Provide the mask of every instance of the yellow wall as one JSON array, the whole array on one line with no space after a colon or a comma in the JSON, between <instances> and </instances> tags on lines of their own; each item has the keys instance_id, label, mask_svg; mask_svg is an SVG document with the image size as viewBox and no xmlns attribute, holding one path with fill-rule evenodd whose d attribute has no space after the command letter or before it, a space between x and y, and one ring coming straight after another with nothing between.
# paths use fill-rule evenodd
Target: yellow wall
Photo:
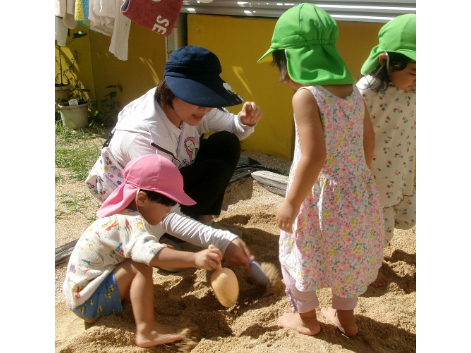
<instances>
[{"instance_id":1,"label":"yellow wall","mask_svg":"<svg viewBox=\"0 0 471 353\"><path fill-rule=\"evenodd\" d=\"M346 63L355 80L359 77L361 67L369 55L372 48L378 44L378 33L380 29L384 24L380 23L350 22L336 21L339 29L339 37L337 42L337 46L340 54Z\"/></svg>"},{"instance_id":2,"label":"yellow wall","mask_svg":"<svg viewBox=\"0 0 471 353\"><path fill-rule=\"evenodd\" d=\"M246 150L257 150L264 153L291 160L294 146L294 124L292 114L291 99L294 92L285 85L278 83L278 70L268 63L257 63L257 61L269 48L276 19L247 18L223 16L190 14L187 19L188 25L188 44L206 47L215 53L219 58L223 69L221 77L231 85L233 89L247 101L255 101L261 108L263 116L254 133L242 142L242 148ZM375 23L345 22L338 22L339 30L338 48L355 79L359 76L361 65L367 57L371 49L377 42L377 33L383 24ZM240 105L227 109L236 114L240 109Z\"/></svg>"},{"instance_id":3,"label":"yellow wall","mask_svg":"<svg viewBox=\"0 0 471 353\"><path fill-rule=\"evenodd\" d=\"M161 35L153 32L140 26L131 21L131 25L128 43L128 60L124 61L120 60L113 54L109 50L111 37L92 31L91 30L90 39L92 49L91 58L93 65L93 74L95 78L95 86L97 99L101 99L110 92L105 86L120 84L123 90L115 99L120 102L122 107L142 95L150 89L156 86L163 77L164 66L166 61L165 48L165 38Z\"/></svg>"},{"instance_id":4,"label":"yellow wall","mask_svg":"<svg viewBox=\"0 0 471 353\"><path fill-rule=\"evenodd\" d=\"M106 86L120 84L124 92L118 94L116 100L120 102L122 107L137 98L156 85L163 77L163 70L166 59L165 48L165 38L162 36L131 22L128 44L128 60L124 61L117 59L115 55L108 51L112 38L79 25L71 32L71 36L67 39L65 47L61 47L62 54L66 54L62 62L63 70L71 61L73 50L77 49L79 61L74 68L74 75L68 74L69 79L73 81L77 80L82 82L82 86L91 90L89 99L103 99L110 91ZM79 31L86 32L87 36L71 41L72 34ZM59 72L59 65L56 59L55 73ZM61 83L59 78L55 83ZM58 53L56 48L56 58Z\"/></svg>"},{"instance_id":5,"label":"yellow wall","mask_svg":"<svg viewBox=\"0 0 471 353\"><path fill-rule=\"evenodd\" d=\"M287 86L278 84L278 75L276 69L268 64L257 64L257 60L268 48L274 26L276 21L270 19L230 17L226 16L194 15L189 14L187 19L188 35L188 44L202 46L212 51L219 57L222 67L221 77L239 94L247 101L253 101L257 103L263 112L263 116L253 134L242 141L242 149L247 150L257 150L264 153L287 159L291 159L293 123L291 104L292 91ZM227 108L233 113L239 113L241 105Z\"/></svg>"}]
</instances>

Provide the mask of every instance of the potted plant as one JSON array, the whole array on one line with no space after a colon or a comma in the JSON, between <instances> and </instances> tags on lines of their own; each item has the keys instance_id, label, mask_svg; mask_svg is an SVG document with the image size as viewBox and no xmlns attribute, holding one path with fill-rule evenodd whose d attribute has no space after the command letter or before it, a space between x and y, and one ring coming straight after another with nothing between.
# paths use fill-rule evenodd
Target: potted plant
<instances>
[{"instance_id":1,"label":"potted plant","mask_svg":"<svg viewBox=\"0 0 471 353\"><path fill-rule=\"evenodd\" d=\"M73 51L73 57L70 63L67 67L63 68L63 62L64 56L60 46L56 42L55 46L58 54L55 59L59 66L59 72L55 76L55 97L56 103L60 102L64 102L68 100L70 96L71 90L71 86L68 78L65 74L70 71L72 73L74 67L78 61L78 57L77 51ZM72 34L72 39L66 43L67 45L75 40L83 37L88 34L80 31Z\"/></svg>"},{"instance_id":2,"label":"potted plant","mask_svg":"<svg viewBox=\"0 0 471 353\"><path fill-rule=\"evenodd\" d=\"M70 129L76 129L88 126L107 128L115 125L120 108L120 102L116 100L117 93L122 91L121 85L109 85L105 87L111 91L103 97L105 99L88 101L83 93L91 91L77 85L71 88L71 95L72 99L62 104L59 103L59 113L64 127ZM71 100L77 100L77 105L70 105Z\"/></svg>"},{"instance_id":3,"label":"potted plant","mask_svg":"<svg viewBox=\"0 0 471 353\"><path fill-rule=\"evenodd\" d=\"M67 129L77 129L87 127L89 124L88 112L88 108L91 103L84 94L84 92L88 92L91 90L81 87L77 84L70 89L72 98L67 101L60 103L58 103L58 107L63 126Z\"/></svg>"},{"instance_id":4,"label":"potted plant","mask_svg":"<svg viewBox=\"0 0 471 353\"><path fill-rule=\"evenodd\" d=\"M73 74L73 69L78 62L78 56L77 51L74 51L72 59L67 67L63 68L63 54L60 46L56 44L58 55L56 59L59 65L59 71L56 75L55 79L56 93L56 120L60 115L64 128L70 129L76 129L88 126L88 108L91 103L88 99L88 97L83 93L91 91L82 87L80 83L76 80L74 86L71 85L68 77L64 75L68 72ZM88 34L80 31L72 34L72 39L67 44ZM65 83L64 76L68 83Z\"/></svg>"},{"instance_id":5,"label":"potted plant","mask_svg":"<svg viewBox=\"0 0 471 353\"><path fill-rule=\"evenodd\" d=\"M56 102L60 102L68 100L68 98L70 94L70 87L68 84L64 84L63 79L63 74L64 72L62 68L62 56L60 46L56 44L56 46L58 50L59 68L60 70L56 77L59 75L60 77L60 83L55 83L55 98Z\"/></svg>"}]
</instances>

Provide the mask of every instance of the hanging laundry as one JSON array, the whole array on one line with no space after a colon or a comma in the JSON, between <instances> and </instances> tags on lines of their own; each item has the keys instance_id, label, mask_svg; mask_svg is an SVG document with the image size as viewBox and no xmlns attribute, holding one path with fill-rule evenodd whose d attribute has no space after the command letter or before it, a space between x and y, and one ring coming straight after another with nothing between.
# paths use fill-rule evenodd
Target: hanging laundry
<instances>
[{"instance_id":1,"label":"hanging laundry","mask_svg":"<svg viewBox=\"0 0 471 353\"><path fill-rule=\"evenodd\" d=\"M57 42L57 45L61 46L65 46L68 32L68 28L64 25L63 20L64 19L56 16L55 19L55 38Z\"/></svg>"},{"instance_id":2,"label":"hanging laundry","mask_svg":"<svg viewBox=\"0 0 471 353\"><path fill-rule=\"evenodd\" d=\"M55 13L56 17L55 24L55 38L59 46L65 46L67 37L68 29L72 29L76 27L78 23L94 31L111 37L111 41L109 51L114 54L117 58L124 61L128 59L128 43L131 20L123 15L120 10L124 0L55 0Z\"/></svg>"},{"instance_id":3,"label":"hanging laundry","mask_svg":"<svg viewBox=\"0 0 471 353\"><path fill-rule=\"evenodd\" d=\"M75 0L66 0L66 13L64 17L64 23L67 28L72 29L76 28L77 24L75 20Z\"/></svg>"},{"instance_id":4,"label":"hanging laundry","mask_svg":"<svg viewBox=\"0 0 471 353\"><path fill-rule=\"evenodd\" d=\"M68 33L68 29L73 29L78 25L74 18L75 6L75 0L55 0L55 38L59 46L65 46Z\"/></svg>"},{"instance_id":5,"label":"hanging laundry","mask_svg":"<svg viewBox=\"0 0 471 353\"><path fill-rule=\"evenodd\" d=\"M115 9L116 5L114 0L89 0L89 9L90 29L95 31L106 35L111 37L113 33L115 17Z\"/></svg>"},{"instance_id":6,"label":"hanging laundry","mask_svg":"<svg viewBox=\"0 0 471 353\"><path fill-rule=\"evenodd\" d=\"M89 0L75 0L75 21L80 24L88 28L90 28L89 14Z\"/></svg>"},{"instance_id":7,"label":"hanging laundry","mask_svg":"<svg viewBox=\"0 0 471 353\"><path fill-rule=\"evenodd\" d=\"M90 29L111 37L111 41L109 51L115 55L119 59L124 61L128 59L128 43L131 20L121 14L120 10L123 0L87 0L89 3L89 9Z\"/></svg>"},{"instance_id":8,"label":"hanging laundry","mask_svg":"<svg viewBox=\"0 0 471 353\"><path fill-rule=\"evenodd\" d=\"M67 9L66 7L67 1L65 0L55 0L55 16L60 17L64 17L65 14Z\"/></svg>"},{"instance_id":9,"label":"hanging laundry","mask_svg":"<svg viewBox=\"0 0 471 353\"><path fill-rule=\"evenodd\" d=\"M139 25L162 35L166 37L170 35L173 30L175 24L182 7L183 0L161 0L157 2L154 0L125 0L121 8L121 13Z\"/></svg>"},{"instance_id":10,"label":"hanging laundry","mask_svg":"<svg viewBox=\"0 0 471 353\"><path fill-rule=\"evenodd\" d=\"M131 20L122 15L120 11L120 6L123 0L115 0L116 4L115 9L115 19L113 33L110 44L109 51L115 55L119 59L124 61L128 59L128 41L131 24Z\"/></svg>"}]
</instances>

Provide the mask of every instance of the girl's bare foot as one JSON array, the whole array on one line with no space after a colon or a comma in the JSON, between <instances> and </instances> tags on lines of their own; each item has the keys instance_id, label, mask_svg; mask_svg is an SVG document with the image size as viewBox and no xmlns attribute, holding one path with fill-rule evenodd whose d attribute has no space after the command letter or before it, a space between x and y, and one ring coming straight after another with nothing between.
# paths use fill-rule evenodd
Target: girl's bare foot
<instances>
[{"instance_id":1,"label":"girl's bare foot","mask_svg":"<svg viewBox=\"0 0 471 353\"><path fill-rule=\"evenodd\" d=\"M174 342L184 338L180 335L175 333L173 329L169 326L159 324L155 322L154 326L149 329L145 330L137 331L136 334L135 342L138 346L143 348L148 347Z\"/></svg>"},{"instance_id":2,"label":"girl's bare foot","mask_svg":"<svg viewBox=\"0 0 471 353\"><path fill-rule=\"evenodd\" d=\"M325 309L323 307L321 310L322 314L326 317L326 319L333 323L341 332L350 337L358 335L358 327L355 322L355 318L353 315L353 310L337 310L333 308L329 308Z\"/></svg>"},{"instance_id":3,"label":"girl's bare foot","mask_svg":"<svg viewBox=\"0 0 471 353\"><path fill-rule=\"evenodd\" d=\"M388 277L387 277L380 272L378 270L378 274L376 279L370 285L376 288L386 286L393 280Z\"/></svg>"},{"instance_id":4,"label":"girl's bare foot","mask_svg":"<svg viewBox=\"0 0 471 353\"><path fill-rule=\"evenodd\" d=\"M358 331L358 327L355 322L355 319L353 314L353 310L337 310L330 307L326 309L324 308L321 309L322 314L331 322L343 333L348 336L353 336L357 335Z\"/></svg>"},{"instance_id":5,"label":"girl's bare foot","mask_svg":"<svg viewBox=\"0 0 471 353\"><path fill-rule=\"evenodd\" d=\"M302 314L296 313L287 313L283 314L283 316L279 318L277 323L278 327L282 328L291 329L306 335L316 335L320 332L321 328L314 310L314 316L310 315L306 317L304 315L301 317Z\"/></svg>"}]
</instances>

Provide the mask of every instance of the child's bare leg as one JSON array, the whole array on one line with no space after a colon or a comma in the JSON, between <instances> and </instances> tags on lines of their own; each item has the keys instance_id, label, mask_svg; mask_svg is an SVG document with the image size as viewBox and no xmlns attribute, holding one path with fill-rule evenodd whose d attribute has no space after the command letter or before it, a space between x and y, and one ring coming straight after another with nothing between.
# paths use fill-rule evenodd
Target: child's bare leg
<instances>
[{"instance_id":1,"label":"child's bare leg","mask_svg":"<svg viewBox=\"0 0 471 353\"><path fill-rule=\"evenodd\" d=\"M331 322L336 326L337 326L339 330L348 336L353 336L357 335L358 331L358 327L355 321L353 310L338 310L331 307L327 308L322 308L321 311L324 316Z\"/></svg>"},{"instance_id":2,"label":"child's bare leg","mask_svg":"<svg viewBox=\"0 0 471 353\"><path fill-rule=\"evenodd\" d=\"M200 215L198 219L198 221L205 224L211 222L213 220L213 216L211 215Z\"/></svg>"},{"instance_id":3,"label":"child's bare leg","mask_svg":"<svg viewBox=\"0 0 471 353\"><path fill-rule=\"evenodd\" d=\"M293 313L285 313L277 320L278 327L282 328L291 329L306 335L315 335L319 333L321 329L320 325L317 319L316 308L320 305L315 291L300 292L296 287L294 279L285 268L283 265L281 268L286 287L286 293ZM299 313L300 309L303 313Z\"/></svg>"},{"instance_id":4,"label":"child's bare leg","mask_svg":"<svg viewBox=\"0 0 471 353\"><path fill-rule=\"evenodd\" d=\"M378 270L378 273L376 279L371 283L370 284L371 286L376 288L381 287L387 286L392 280L392 279L388 277L383 274Z\"/></svg>"},{"instance_id":5,"label":"child's bare leg","mask_svg":"<svg viewBox=\"0 0 471 353\"><path fill-rule=\"evenodd\" d=\"M152 273L152 267L145 264L136 262L131 260L127 260L118 266L114 271L115 276L122 300L126 297L130 299L136 324L136 335L135 342L140 347L149 347L181 340L183 337L175 333L174 329L169 326L159 324L155 321L154 312L154 295Z\"/></svg>"},{"instance_id":6,"label":"child's bare leg","mask_svg":"<svg viewBox=\"0 0 471 353\"><path fill-rule=\"evenodd\" d=\"M321 328L316 315L316 309L305 313L286 313L278 319L278 327L282 328L291 329L306 335L316 335L320 332Z\"/></svg>"},{"instance_id":7,"label":"child's bare leg","mask_svg":"<svg viewBox=\"0 0 471 353\"><path fill-rule=\"evenodd\" d=\"M395 222L396 214L395 207L387 207L383 209L384 221L384 233L385 235L383 247L384 248L388 247L394 235ZM387 285L393 280L380 272L380 269L378 269L377 277L370 285L375 288L388 286Z\"/></svg>"}]
</instances>

